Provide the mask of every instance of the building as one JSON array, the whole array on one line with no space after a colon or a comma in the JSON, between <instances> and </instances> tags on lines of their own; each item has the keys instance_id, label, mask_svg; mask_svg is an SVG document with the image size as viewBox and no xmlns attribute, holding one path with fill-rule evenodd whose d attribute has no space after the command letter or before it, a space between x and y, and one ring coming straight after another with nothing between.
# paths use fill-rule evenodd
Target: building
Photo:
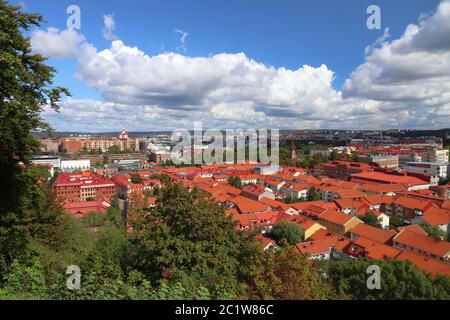
<instances>
[{"instance_id":1,"label":"building","mask_svg":"<svg viewBox=\"0 0 450 320\"><path fill-rule=\"evenodd\" d=\"M319 215L319 223L324 226L325 226L328 231L344 236L348 234L355 226L362 222L361 220L355 217L339 212L332 210L327 210Z\"/></svg>"},{"instance_id":2,"label":"building","mask_svg":"<svg viewBox=\"0 0 450 320\"><path fill-rule=\"evenodd\" d=\"M268 198L274 200L275 200L275 196L272 190L264 187L265 186L259 185L247 185L242 188L242 196L244 196L257 201L261 200L263 198Z\"/></svg>"},{"instance_id":3,"label":"building","mask_svg":"<svg viewBox=\"0 0 450 320\"><path fill-rule=\"evenodd\" d=\"M448 167L447 163L420 162L409 162L402 167L406 172L411 173L421 174L426 176L435 177L440 177L438 178L446 179L448 175Z\"/></svg>"},{"instance_id":4,"label":"building","mask_svg":"<svg viewBox=\"0 0 450 320\"><path fill-rule=\"evenodd\" d=\"M145 164L147 159L145 153L129 153L125 154L104 154L103 157L103 163L106 164L110 164L117 163L121 161L132 160L134 163L134 161L138 161L141 165Z\"/></svg>"},{"instance_id":5,"label":"building","mask_svg":"<svg viewBox=\"0 0 450 320\"><path fill-rule=\"evenodd\" d=\"M432 237L420 234L412 231L407 230L403 230L393 238L393 243L394 247L404 250L411 251L446 263L450 263L450 242L438 240Z\"/></svg>"},{"instance_id":6,"label":"building","mask_svg":"<svg viewBox=\"0 0 450 320\"><path fill-rule=\"evenodd\" d=\"M83 171L91 170L90 169L90 160L62 160L61 163L61 170L64 172Z\"/></svg>"},{"instance_id":7,"label":"building","mask_svg":"<svg viewBox=\"0 0 450 320\"><path fill-rule=\"evenodd\" d=\"M365 156L360 156L359 155L358 160L365 163L372 164L376 165L382 168L389 169L397 169L399 166L399 156L395 155L367 155Z\"/></svg>"},{"instance_id":8,"label":"building","mask_svg":"<svg viewBox=\"0 0 450 320\"><path fill-rule=\"evenodd\" d=\"M151 162L156 163L164 162L170 160L172 160L172 152L168 151L151 151L148 156L148 160Z\"/></svg>"},{"instance_id":9,"label":"building","mask_svg":"<svg viewBox=\"0 0 450 320\"><path fill-rule=\"evenodd\" d=\"M80 138L66 138L61 140L61 152L66 153L72 153L81 152L83 149L83 144Z\"/></svg>"},{"instance_id":10,"label":"building","mask_svg":"<svg viewBox=\"0 0 450 320\"><path fill-rule=\"evenodd\" d=\"M61 142L61 140L57 139L40 139L39 141L41 144L41 151L44 152L52 153L56 153L60 152Z\"/></svg>"},{"instance_id":11,"label":"building","mask_svg":"<svg viewBox=\"0 0 450 320\"><path fill-rule=\"evenodd\" d=\"M57 198L61 198L68 202L92 201L100 197L110 198L116 195L116 186L112 181L102 176L89 172L84 172L79 174L67 173L61 173L55 181L53 187Z\"/></svg>"},{"instance_id":12,"label":"building","mask_svg":"<svg viewBox=\"0 0 450 320\"><path fill-rule=\"evenodd\" d=\"M374 172L365 172L351 175L351 182L359 183L376 184L403 184L407 186L409 190L415 190L428 189L430 186L430 182L419 178L414 176L408 175L407 173L395 172L386 173L373 171Z\"/></svg>"},{"instance_id":13,"label":"building","mask_svg":"<svg viewBox=\"0 0 450 320\"><path fill-rule=\"evenodd\" d=\"M139 139L123 138L110 138L102 137L100 138L89 138L81 139L82 149L86 151L95 150L99 150L102 152L108 152L112 147L117 146L120 151L124 151L128 150L133 151L139 151Z\"/></svg>"},{"instance_id":14,"label":"building","mask_svg":"<svg viewBox=\"0 0 450 320\"><path fill-rule=\"evenodd\" d=\"M390 244L391 240L395 235L395 233L377 228L363 223L361 223L354 227L351 231L351 239L354 240L358 239L359 237L363 237L376 242L386 244Z\"/></svg>"},{"instance_id":15,"label":"building","mask_svg":"<svg viewBox=\"0 0 450 320\"><path fill-rule=\"evenodd\" d=\"M448 163L449 161L449 150L447 149L430 149L432 150L428 150L421 153L422 161L427 162Z\"/></svg>"},{"instance_id":16,"label":"building","mask_svg":"<svg viewBox=\"0 0 450 320\"><path fill-rule=\"evenodd\" d=\"M59 157L53 156L35 156L35 157L31 159L31 163L35 165L48 165L53 167L51 168L60 168L61 166L61 161Z\"/></svg>"},{"instance_id":17,"label":"building","mask_svg":"<svg viewBox=\"0 0 450 320\"><path fill-rule=\"evenodd\" d=\"M418 162L422 161L422 157L416 153L401 153L403 154L398 154L399 160L399 167L402 168L403 168L404 165L409 162Z\"/></svg>"},{"instance_id":18,"label":"building","mask_svg":"<svg viewBox=\"0 0 450 320\"><path fill-rule=\"evenodd\" d=\"M331 148L323 147L315 147L310 149L310 156L315 156L313 155L319 154L325 157L326 158L330 157L332 150Z\"/></svg>"},{"instance_id":19,"label":"building","mask_svg":"<svg viewBox=\"0 0 450 320\"><path fill-rule=\"evenodd\" d=\"M323 163L316 165L313 170L313 176L325 176L337 179L341 179L345 180L349 178L353 174L365 172L369 171L373 167L368 164L357 162L333 161L334 162Z\"/></svg>"}]
</instances>

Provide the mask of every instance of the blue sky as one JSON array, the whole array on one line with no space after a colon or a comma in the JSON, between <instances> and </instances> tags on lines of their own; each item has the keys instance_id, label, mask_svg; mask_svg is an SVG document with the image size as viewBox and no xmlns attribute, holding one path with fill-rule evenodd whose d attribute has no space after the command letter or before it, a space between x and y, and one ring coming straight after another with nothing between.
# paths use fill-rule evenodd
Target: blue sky
<instances>
[{"instance_id":1,"label":"blue sky","mask_svg":"<svg viewBox=\"0 0 450 320\"><path fill-rule=\"evenodd\" d=\"M390 41L401 38L408 24L417 24L422 14L433 15L441 1L435 0L418 0L374 1L356 0L334 1L329 0L309 1L276 1L262 0L232 1L228 0L164 1L140 1L136 0L120 1L62 1L51 0L29 1L21 1L28 12L41 12L47 21L41 28L53 27L62 30L66 28L66 7L74 3L81 8L81 30L76 31L84 36L85 41L100 51L111 49L111 40L102 37L103 15L112 13L116 28L112 33L128 47L136 47L150 57L171 52L187 57L210 57L219 53L236 54L242 52L249 59L268 67L296 70L305 65L315 68L325 65L333 74L331 86L339 93L353 71L366 62L367 56L364 50L383 35L385 28L389 28ZM56 79L57 84L66 86L73 92L73 99L117 103L106 91L86 80L81 80L75 76L80 65L76 56L62 59L50 58L49 62L59 70ZM380 5L382 30L370 30L366 27L367 7L372 4ZM251 98L246 100L253 101L251 114L261 112L266 116L274 115L273 108L269 110ZM307 119L312 127L325 126L334 127L332 123L313 123L316 119ZM241 98L227 96L227 101L213 101L219 103L242 102ZM439 124L406 122L404 126L433 126ZM237 119L228 119L228 123L223 120L218 126L236 125ZM180 42L181 33L174 32L175 28L187 33L184 44ZM149 105L163 106L159 101L148 101ZM57 128L64 129L64 125L55 124ZM364 96L376 101L372 96ZM335 126L345 126L344 122Z\"/></svg>"}]
</instances>

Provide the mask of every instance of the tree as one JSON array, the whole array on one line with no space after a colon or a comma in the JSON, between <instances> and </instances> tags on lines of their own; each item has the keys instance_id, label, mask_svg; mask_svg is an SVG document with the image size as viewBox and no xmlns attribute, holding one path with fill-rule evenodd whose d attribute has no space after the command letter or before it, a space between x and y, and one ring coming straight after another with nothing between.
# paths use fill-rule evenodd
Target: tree
<instances>
[{"instance_id":1,"label":"tree","mask_svg":"<svg viewBox=\"0 0 450 320\"><path fill-rule=\"evenodd\" d=\"M121 151L120 146L115 144L116 145L113 145L108 148L108 152L114 154L119 154Z\"/></svg>"},{"instance_id":2,"label":"tree","mask_svg":"<svg viewBox=\"0 0 450 320\"><path fill-rule=\"evenodd\" d=\"M279 250L270 250L264 255L263 269L259 275L255 277L252 286L254 289L254 295L261 299L305 300L324 299L334 299L338 298L329 282L322 277L320 269L316 268L314 264L310 263L311 261L300 255L295 247L286 247Z\"/></svg>"},{"instance_id":3,"label":"tree","mask_svg":"<svg viewBox=\"0 0 450 320\"><path fill-rule=\"evenodd\" d=\"M130 179L132 183L136 183L136 184L144 182L143 181L141 177L138 173L134 173L131 175L131 179Z\"/></svg>"},{"instance_id":4,"label":"tree","mask_svg":"<svg viewBox=\"0 0 450 320\"><path fill-rule=\"evenodd\" d=\"M428 235L434 238L439 240L443 240L446 239L446 234L443 230L438 227L435 226L421 225L422 229L428 233Z\"/></svg>"},{"instance_id":5,"label":"tree","mask_svg":"<svg viewBox=\"0 0 450 320\"><path fill-rule=\"evenodd\" d=\"M382 226L377 217L373 212L369 210L365 214L361 219L365 224L378 228L382 229Z\"/></svg>"},{"instance_id":6,"label":"tree","mask_svg":"<svg viewBox=\"0 0 450 320\"><path fill-rule=\"evenodd\" d=\"M335 161L333 160L338 160L339 156L336 150L332 150L329 157L330 160Z\"/></svg>"},{"instance_id":7,"label":"tree","mask_svg":"<svg viewBox=\"0 0 450 320\"><path fill-rule=\"evenodd\" d=\"M397 228L404 225L404 224L401 218L397 217L399 216L391 216L390 219L390 228L393 229Z\"/></svg>"},{"instance_id":8,"label":"tree","mask_svg":"<svg viewBox=\"0 0 450 320\"><path fill-rule=\"evenodd\" d=\"M317 201L321 199L320 193L315 190L317 189L313 186L311 186L308 192L307 200L310 201Z\"/></svg>"},{"instance_id":9,"label":"tree","mask_svg":"<svg viewBox=\"0 0 450 320\"><path fill-rule=\"evenodd\" d=\"M219 205L204 197L203 193L196 189L190 191L179 184L169 184L160 192L156 206L148 215L136 214L137 218L129 221L134 231L130 238L132 245L128 261L130 266L146 275L152 282L164 279L174 281L183 279L188 282L194 281L197 286L203 286L207 288L213 298L232 298L239 294L240 286L250 278L250 273L254 270L253 265L261 251L256 245L255 241L241 233L236 231L234 222L224 214L224 207Z\"/></svg>"},{"instance_id":10,"label":"tree","mask_svg":"<svg viewBox=\"0 0 450 320\"><path fill-rule=\"evenodd\" d=\"M32 136L33 131L51 131L49 125L45 123L40 114L43 110L43 106L48 104L57 111L62 93L69 95L67 89L60 87L51 87L55 69L44 64L45 58L38 54L31 53L30 40L22 35L21 30L28 30L32 26L39 26L43 19L40 15L20 12L18 6L12 6L1 0L0 5L0 45L2 49L0 53L0 115L1 123L0 146L0 158L4 161L11 161L15 164L19 161L28 162L34 151L39 150L39 141Z\"/></svg>"},{"instance_id":11,"label":"tree","mask_svg":"<svg viewBox=\"0 0 450 320\"><path fill-rule=\"evenodd\" d=\"M362 300L406 300L429 299L449 299L450 295L450 278L446 276L441 276L433 277L429 274L424 273L408 261L388 260L387 262L366 260L362 259L353 259L344 261L330 261L327 265L327 269L325 270L335 289L340 295L353 299ZM377 290L369 290L366 284L368 275L366 272L368 267L374 264L379 265L381 273L381 289Z\"/></svg>"},{"instance_id":12,"label":"tree","mask_svg":"<svg viewBox=\"0 0 450 320\"><path fill-rule=\"evenodd\" d=\"M270 231L269 234L270 237L280 243L284 238L290 246L291 245L301 242L303 239L304 234L302 229L295 223L284 219L274 225Z\"/></svg>"},{"instance_id":13,"label":"tree","mask_svg":"<svg viewBox=\"0 0 450 320\"><path fill-rule=\"evenodd\" d=\"M242 184L241 180L239 176L230 176L228 179L228 183L229 185L239 189L242 189Z\"/></svg>"}]
</instances>

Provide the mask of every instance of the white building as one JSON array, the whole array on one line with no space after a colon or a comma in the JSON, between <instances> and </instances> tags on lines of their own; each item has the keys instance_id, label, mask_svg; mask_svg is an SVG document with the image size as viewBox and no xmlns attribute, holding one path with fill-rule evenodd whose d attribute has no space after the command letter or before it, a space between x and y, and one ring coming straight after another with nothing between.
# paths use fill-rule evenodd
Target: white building
<instances>
[{"instance_id":1,"label":"white building","mask_svg":"<svg viewBox=\"0 0 450 320\"><path fill-rule=\"evenodd\" d=\"M51 156L35 156L31 161L32 164L37 165L50 165L54 168L60 168L61 164L60 158L59 157Z\"/></svg>"},{"instance_id":2,"label":"white building","mask_svg":"<svg viewBox=\"0 0 450 320\"><path fill-rule=\"evenodd\" d=\"M448 164L444 163L422 162L409 162L405 164L403 169L407 172L412 173L416 173L421 174L432 177L437 177L441 178L446 179L448 174Z\"/></svg>"},{"instance_id":3,"label":"white building","mask_svg":"<svg viewBox=\"0 0 450 320\"><path fill-rule=\"evenodd\" d=\"M261 175L273 175L277 173L281 170L280 166L276 165L271 165L267 166L258 166L254 168L254 172Z\"/></svg>"},{"instance_id":4,"label":"white building","mask_svg":"<svg viewBox=\"0 0 450 320\"><path fill-rule=\"evenodd\" d=\"M61 170L64 172L72 172L78 170L85 171L90 170L90 160L64 160L62 161L61 162Z\"/></svg>"},{"instance_id":5,"label":"white building","mask_svg":"<svg viewBox=\"0 0 450 320\"><path fill-rule=\"evenodd\" d=\"M422 161L426 162L441 163L445 163L449 162L449 150L447 149L434 149L423 152L421 155L422 157Z\"/></svg>"}]
</instances>

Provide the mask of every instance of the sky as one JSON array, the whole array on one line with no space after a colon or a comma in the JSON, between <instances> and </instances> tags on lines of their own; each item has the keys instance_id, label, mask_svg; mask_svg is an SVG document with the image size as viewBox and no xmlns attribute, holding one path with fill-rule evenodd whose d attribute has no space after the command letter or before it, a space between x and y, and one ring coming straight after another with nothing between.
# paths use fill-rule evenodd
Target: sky
<instances>
[{"instance_id":1,"label":"sky","mask_svg":"<svg viewBox=\"0 0 450 320\"><path fill-rule=\"evenodd\" d=\"M204 128L230 129L235 128L300 129L379 129L400 128L434 129L450 127L450 0L407 0L385 1L347 0L343 1L323 0L310 1L290 0L223 0L107 1L24 0L9 2L21 5L26 12L40 12L47 22L25 34L30 37L33 51L49 58L48 63L56 68L55 85L67 86L73 97L63 99L60 114L46 107L44 117L57 131L77 131L94 132L127 130L132 131L172 130L181 128L192 129L195 121L201 121ZM370 5L378 5L381 14L380 29L368 29L366 21L372 15L366 11ZM80 8L80 28L68 28L67 21L72 16L65 11L72 4Z\"/></svg>"}]
</instances>

